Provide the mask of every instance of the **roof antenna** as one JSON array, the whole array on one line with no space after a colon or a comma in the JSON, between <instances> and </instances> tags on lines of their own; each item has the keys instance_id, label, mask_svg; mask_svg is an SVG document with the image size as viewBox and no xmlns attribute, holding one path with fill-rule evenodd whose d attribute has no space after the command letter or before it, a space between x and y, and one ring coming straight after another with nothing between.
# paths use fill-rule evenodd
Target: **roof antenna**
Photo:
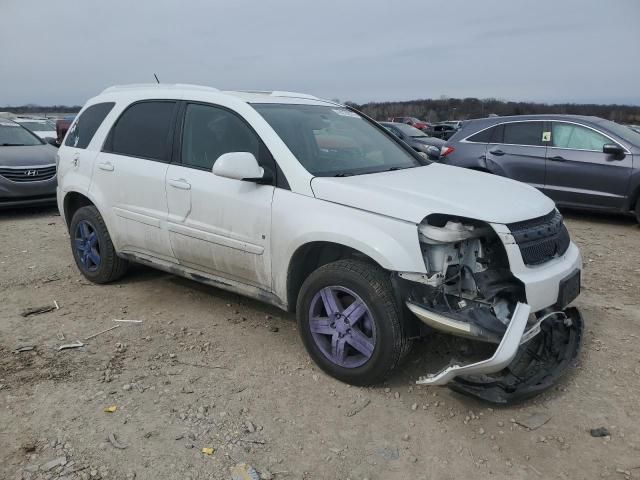
<instances>
[{"instance_id":1,"label":"roof antenna","mask_svg":"<svg viewBox=\"0 0 640 480\"><path fill-rule=\"evenodd\" d=\"M155 76L156 82L159 84L160 83L157 75L154 73L154 78Z\"/></svg>"}]
</instances>

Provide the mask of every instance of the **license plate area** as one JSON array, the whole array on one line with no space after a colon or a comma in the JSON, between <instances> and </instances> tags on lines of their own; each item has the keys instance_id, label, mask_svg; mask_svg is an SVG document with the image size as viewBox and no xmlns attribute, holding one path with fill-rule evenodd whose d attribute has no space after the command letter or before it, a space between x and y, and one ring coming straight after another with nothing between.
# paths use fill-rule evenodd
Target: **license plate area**
<instances>
[{"instance_id":1,"label":"license plate area","mask_svg":"<svg viewBox=\"0 0 640 480\"><path fill-rule=\"evenodd\" d=\"M564 308L576 298L580 294L581 274L580 270L577 269L569 275L560 281L557 306L560 308Z\"/></svg>"}]
</instances>

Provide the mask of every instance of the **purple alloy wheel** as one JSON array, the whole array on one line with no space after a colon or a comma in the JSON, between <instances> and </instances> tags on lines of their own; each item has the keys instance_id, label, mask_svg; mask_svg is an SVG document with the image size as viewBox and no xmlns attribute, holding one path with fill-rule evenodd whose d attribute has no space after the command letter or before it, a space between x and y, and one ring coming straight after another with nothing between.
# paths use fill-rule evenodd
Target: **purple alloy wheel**
<instances>
[{"instance_id":1,"label":"purple alloy wheel","mask_svg":"<svg viewBox=\"0 0 640 480\"><path fill-rule=\"evenodd\" d=\"M83 220L78 223L74 236L74 246L78 257L83 268L90 272L95 272L99 267L101 263L101 259L100 246L95 227L87 220Z\"/></svg>"},{"instance_id":2,"label":"purple alloy wheel","mask_svg":"<svg viewBox=\"0 0 640 480\"><path fill-rule=\"evenodd\" d=\"M376 330L372 315L369 309L362 299L354 292L344 287L338 286L330 286L322 289L312 298L308 318L311 333L316 345L329 360L335 364L347 368L354 368L362 366L372 357L376 343Z\"/></svg>"}]
</instances>

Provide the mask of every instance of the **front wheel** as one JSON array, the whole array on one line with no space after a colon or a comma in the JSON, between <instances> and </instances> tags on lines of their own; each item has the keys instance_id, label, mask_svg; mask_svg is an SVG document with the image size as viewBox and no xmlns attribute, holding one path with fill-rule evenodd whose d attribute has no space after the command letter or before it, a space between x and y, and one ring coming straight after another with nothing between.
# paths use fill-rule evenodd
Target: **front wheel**
<instances>
[{"instance_id":1,"label":"front wheel","mask_svg":"<svg viewBox=\"0 0 640 480\"><path fill-rule=\"evenodd\" d=\"M126 260L118 257L103 219L98 210L93 206L86 206L77 210L71 219L70 230L71 247L75 261L80 271L88 280L99 284L111 282L123 276L126 271L128 264Z\"/></svg>"},{"instance_id":2,"label":"front wheel","mask_svg":"<svg viewBox=\"0 0 640 480\"><path fill-rule=\"evenodd\" d=\"M400 363L411 347L403 328L399 309L392 290L389 274L377 266L357 260L341 260L321 267L310 275L303 284L297 302L297 317L300 334L307 350L314 361L323 371L340 380L353 385L369 385L382 382Z\"/></svg>"}]
</instances>

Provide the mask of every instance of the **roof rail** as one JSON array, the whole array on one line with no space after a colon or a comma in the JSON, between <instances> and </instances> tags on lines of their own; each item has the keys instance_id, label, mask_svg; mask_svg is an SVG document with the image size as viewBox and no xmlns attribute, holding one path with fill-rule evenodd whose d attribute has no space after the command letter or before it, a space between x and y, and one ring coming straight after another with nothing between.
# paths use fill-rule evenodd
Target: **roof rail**
<instances>
[{"instance_id":1,"label":"roof rail","mask_svg":"<svg viewBox=\"0 0 640 480\"><path fill-rule=\"evenodd\" d=\"M241 93L258 94L267 95L277 97L301 98L308 99L317 100L321 100L321 99L313 95L303 93L284 91L258 90L235 90Z\"/></svg>"},{"instance_id":2,"label":"roof rail","mask_svg":"<svg viewBox=\"0 0 640 480\"><path fill-rule=\"evenodd\" d=\"M273 91L269 94L272 96L279 97L306 98L307 99L317 100L321 100L319 98L313 95L302 93L293 92L285 91Z\"/></svg>"},{"instance_id":3,"label":"roof rail","mask_svg":"<svg viewBox=\"0 0 640 480\"><path fill-rule=\"evenodd\" d=\"M147 83L142 83L140 84L133 84L117 85L106 88L101 92L102 94L115 92L140 90L147 89L181 89L203 91L218 92L219 90L213 87L189 84L169 84Z\"/></svg>"}]
</instances>

